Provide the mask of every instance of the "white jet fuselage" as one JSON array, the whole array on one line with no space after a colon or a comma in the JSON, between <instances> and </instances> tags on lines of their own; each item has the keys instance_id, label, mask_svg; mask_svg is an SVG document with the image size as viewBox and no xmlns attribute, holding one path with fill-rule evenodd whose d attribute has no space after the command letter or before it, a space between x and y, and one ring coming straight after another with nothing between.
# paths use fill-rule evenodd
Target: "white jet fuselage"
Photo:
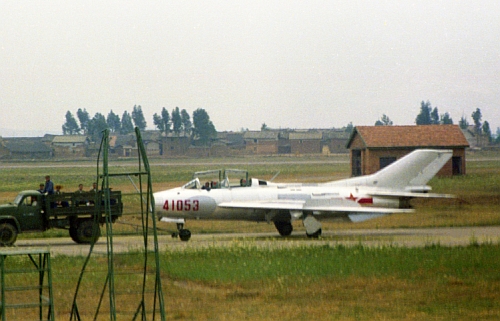
<instances>
[{"instance_id":1,"label":"white jet fuselage","mask_svg":"<svg viewBox=\"0 0 500 321\"><path fill-rule=\"evenodd\" d=\"M393 213L406 213L413 212L409 203L412 198L448 198L452 195L430 193L431 187L426 185L452 156L452 150L416 150L373 174L324 183L306 184L279 184L253 178L248 182L244 178L241 185L232 186L229 174L221 181L208 182L204 185L212 189L203 189L197 177L183 186L154 194L156 211L159 218L214 220L238 220L274 222L281 235L289 235L292 229L291 222L298 219L302 219L308 235L318 236L322 228L317 220L330 219L339 219L357 222Z\"/></svg>"},{"instance_id":2,"label":"white jet fuselage","mask_svg":"<svg viewBox=\"0 0 500 321\"><path fill-rule=\"evenodd\" d=\"M173 218L217 220L234 220L267 221L274 220L280 211L289 211L299 218L304 211L316 215L320 220L331 207L336 207L336 217L344 217L347 212L354 214L358 211L365 214L370 206L370 212L377 212L375 206L380 205L394 209L400 208L401 202L397 199L371 197L359 187L340 187L330 183L318 184L275 184L261 181L253 179L250 187L234 187L210 190L177 188L155 194L155 202L157 211L162 216ZM342 207L348 211L343 212Z\"/></svg>"}]
</instances>

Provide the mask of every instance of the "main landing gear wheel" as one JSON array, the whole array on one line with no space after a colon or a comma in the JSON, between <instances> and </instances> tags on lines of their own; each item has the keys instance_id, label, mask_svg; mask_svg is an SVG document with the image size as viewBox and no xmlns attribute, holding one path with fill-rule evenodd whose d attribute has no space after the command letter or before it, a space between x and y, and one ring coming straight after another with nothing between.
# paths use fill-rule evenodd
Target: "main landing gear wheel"
<instances>
[{"instance_id":1,"label":"main landing gear wheel","mask_svg":"<svg viewBox=\"0 0 500 321\"><path fill-rule=\"evenodd\" d=\"M306 233L307 237L312 238L319 238L321 236L322 230L323 229L320 229L315 232L310 234L308 233Z\"/></svg>"},{"instance_id":2,"label":"main landing gear wheel","mask_svg":"<svg viewBox=\"0 0 500 321\"><path fill-rule=\"evenodd\" d=\"M174 238L179 237L181 241L189 241L191 234L190 230L186 229L184 229L184 224L182 223L177 223L177 227L178 231L171 234L172 238Z\"/></svg>"},{"instance_id":3,"label":"main landing gear wheel","mask_svg":"<svg viewBox=\"0 0 500 321\"><path fill-rule=\"evenodd\" d=\"M178 234L181 241L189 241L189 240L191 236L191 232L187 229L180 229Z\"/></svg>"},{"instance_id":4,"label":"main landing gear wheel","mask_svg":"<svg viewBox=\"0 0 500 321\"><path fill-rule=\"evenodd\" d=\"M293 226L290 222L280 221L274 221L274 224L276 228L281 236L290 236L293 230Z\"/></svg>"}]
</instances>

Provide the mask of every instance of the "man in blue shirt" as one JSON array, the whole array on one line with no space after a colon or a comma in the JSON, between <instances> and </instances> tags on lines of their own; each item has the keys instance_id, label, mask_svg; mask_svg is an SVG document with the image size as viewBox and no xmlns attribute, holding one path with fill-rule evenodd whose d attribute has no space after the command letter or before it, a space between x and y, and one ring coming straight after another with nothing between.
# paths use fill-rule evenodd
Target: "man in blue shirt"
<instances>
[{"instance_id":1,"label":"man in blue shirt","mask_svg":"<svg viewBox=\"0 0 500 321\"><path fill-rule=\"evenodd\" d=\"M54 187L53 183L50 179L50 176L46 175L48 176L45 176L46 182L45 181L45 186L43 192L44 193L46 193L50 195L54 194Z\"/></svg>"}]
</instances>

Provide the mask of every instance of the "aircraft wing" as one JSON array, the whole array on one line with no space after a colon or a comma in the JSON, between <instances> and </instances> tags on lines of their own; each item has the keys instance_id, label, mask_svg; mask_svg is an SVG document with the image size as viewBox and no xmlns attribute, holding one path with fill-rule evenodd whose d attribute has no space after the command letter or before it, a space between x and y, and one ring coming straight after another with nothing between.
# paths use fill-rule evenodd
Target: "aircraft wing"
<instances>
[{"instance_id":1,"label":"aircraft wing","mask_svg":"<svg viewBox=\"0 0 500 321\"><path fill-rule=\"evenodd\" d=\"M274 201L253 201L225 202L218 204L219 207L228 208L255 209L281 210L300 211L304 211L321 212L322 215L328 216L328 213L336 213L340 214L359 213L389 214L400 213L411 213L415 211L412 209L400 209L376 207L362 207L357 204L352 206L346 205L330 205L308 204L308 202L301 200L278 200Z\"/></svg>"},{"instance_id":2,"label":"aircraft wing","mask_svg":"<svg viewBox=\"0 0 500 321\"><path fill-rule=\"evenodd\" d=\"M372 196L397 197L418 198L456 198L456 196L451 194L447 194L427 193L405 192L401 191L373 191L375 192L370 192L366 193Z\"/></svg>"},{"instance_id":3,"label":"aircraft wing","mask_svg":"<svg viewBox=\"0 0 500 321\"><path fill-rule=\"evenodd\" d=\"M247 201L227 202L219 203L218 207L229 208L254 209L284 210L291 210L295 211L299 210L303 210L304 208L305 201L299 200L278 200L274 201Z\"/></svg>"}]
</instances>

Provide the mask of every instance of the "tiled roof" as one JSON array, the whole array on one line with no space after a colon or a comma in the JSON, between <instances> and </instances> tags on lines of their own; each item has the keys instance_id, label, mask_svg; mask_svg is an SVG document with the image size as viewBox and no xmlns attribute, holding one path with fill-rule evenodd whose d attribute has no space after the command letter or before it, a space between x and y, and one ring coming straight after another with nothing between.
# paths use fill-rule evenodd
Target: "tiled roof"
<instances>
[{"instance_id":1,"label":"tiled roof","mask_svg":"<svg viewBox=\"0 0 500 321\"><path fill-rule=\"evenodd\" d=\"M423 125L419 126L363 126L355 127L346 148L349 148L355 136L359 135L366 147L371 148L400 147L468 147L469 145L458 125Z\"/></svg>"},{"instance_id":2,"label":"tiled roof","mask_svg":"<svg viewBox=\"0 0 500 321\"><path fill-rule=\"evenodd\" d=\"M279 134L278 132L270 131L248 131L244 133L244 139L252 139L271 140L278 140Z\"/></svg>"},{"instance_id":3,"label":"tiled roof","mask_svg":"<svg viewBox=\"0 0 500 321\"><path fill-rule=\"evenodd\" d=\"M42 142L41 138L4 138L3 141L4 146L12 153L51 153L51 148L50 148Z\"/></svg>"},{"instance_id":4,"label":"tiled roof","mask_svg":"<svg viewBox=\"0 0 500 321\"><path fill-rule=\"evenodd\" d=\"M58 136L54 136L52 142L56 144L59 143L78 143L83 144L86 142L87 138L87 136L81 135L60 135Z\"/></svg>"},{"instance_id":5,"label":"tiled roof","mask_svg":"<svg viewBox=\"0 0 500 321\"><path fill-rule=\"evenodd\" d=\"M293 132L289 133L289 139L292 140L302 140L300 139L309 140L313 140L313 139L317 140L321 140L323 135L322 134L321 132Z\"/></svg>"}]
</instances>

